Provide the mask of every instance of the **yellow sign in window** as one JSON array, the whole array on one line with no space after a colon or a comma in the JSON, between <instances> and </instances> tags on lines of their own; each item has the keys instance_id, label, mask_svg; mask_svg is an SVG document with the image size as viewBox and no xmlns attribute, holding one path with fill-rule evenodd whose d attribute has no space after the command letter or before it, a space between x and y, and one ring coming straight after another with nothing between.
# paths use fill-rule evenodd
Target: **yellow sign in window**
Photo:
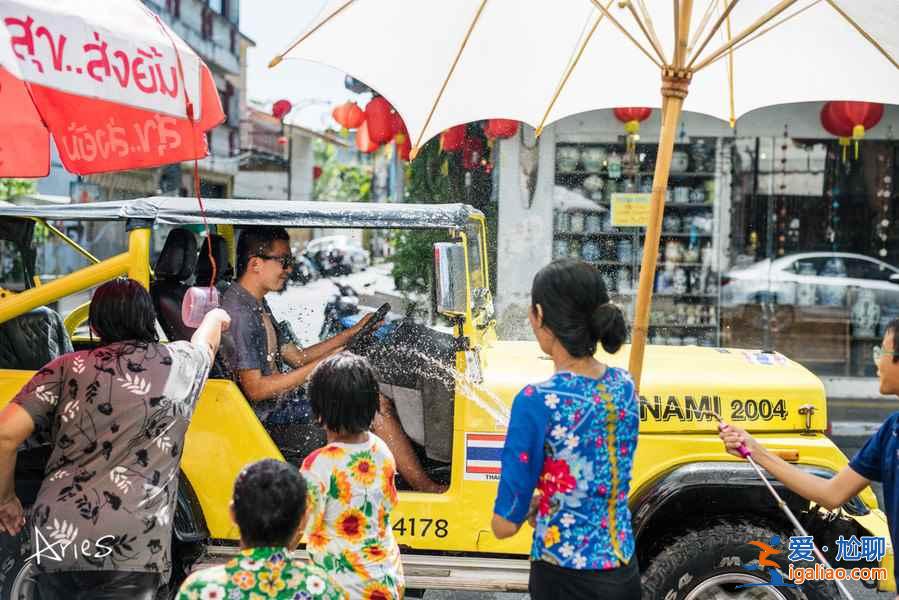
<instances>
[{"instance_id":1,"label":"yellow sign in window","mask_svg":"<svg viewBox=\"0 0 899 600\"><path fill-rule=\"evenodd\" d=\"M613 193L611 196L611 223L613 227L647 227L649 222L651 193Z\"/></svg>"}]
</instances>

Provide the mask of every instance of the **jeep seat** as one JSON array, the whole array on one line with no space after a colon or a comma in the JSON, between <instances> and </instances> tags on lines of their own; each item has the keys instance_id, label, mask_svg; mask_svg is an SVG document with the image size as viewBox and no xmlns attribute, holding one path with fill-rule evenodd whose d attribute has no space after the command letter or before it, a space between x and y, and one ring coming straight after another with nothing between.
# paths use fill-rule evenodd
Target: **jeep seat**
<instances>
[{"instance_id":1,"label":"jeep seat","mask_svg":"<svg viewBox=\"0 0 899 600\"><path fill-rule=\"evenodd\" d=\"M150 290L159 323L169 341L190 340L191 330L184 325L181 318L182 302L188 288L187 282L193 274L197 258L197 243L193 233L183 228L177 228L170 232L155 265L155 279L151 285Z\"/></svg>"},{"instance_id":2,"label":"jeep seat","mask_svg":"<svg viewBox=\"0 0 899 600\"><path fill-rule=\"evenodd\" d=\"M206 287L210 285L212 274L212 264L209 257L209 244L211 239L213 257L216 264L216 279L214 283L220 293L224 292L230 284L234 276L234 271L229 259L229 250L225 238L219 235L212 234L209 238L205 239L198 252L195 273L195 285Z\"/></svg>"},{"instance_id":3,"label":"jeep seat","mask_svg":"<svg viewBox=\"0 0 899 600\"><path fill-rule=\"evenodd\" d=\"M72 343L67 333L62 319L56 311L46 307L38 307L29 312L12 319L0 325L0 368L7 369L37 370L61 355L73 351Z\"/></svg>"}]
</instances>

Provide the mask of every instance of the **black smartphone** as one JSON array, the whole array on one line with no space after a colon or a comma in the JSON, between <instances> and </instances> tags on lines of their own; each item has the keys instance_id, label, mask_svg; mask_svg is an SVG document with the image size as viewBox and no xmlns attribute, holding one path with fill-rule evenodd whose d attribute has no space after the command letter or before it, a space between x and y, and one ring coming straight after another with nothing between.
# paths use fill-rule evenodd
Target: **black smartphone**
<instances>
[{"instance_id":1,"label":"black smartphone","mask_svg":"<svg viewBox=\"0 0 899 600\"><path fill-rule=\"evenodd\" d=\"M374 328L384 319L391 308L390 303L384 303L374 312L372 317L366 324L354 337L354 339L362 339L368 336L374 332Z\"/></svg>"}]
</instances>

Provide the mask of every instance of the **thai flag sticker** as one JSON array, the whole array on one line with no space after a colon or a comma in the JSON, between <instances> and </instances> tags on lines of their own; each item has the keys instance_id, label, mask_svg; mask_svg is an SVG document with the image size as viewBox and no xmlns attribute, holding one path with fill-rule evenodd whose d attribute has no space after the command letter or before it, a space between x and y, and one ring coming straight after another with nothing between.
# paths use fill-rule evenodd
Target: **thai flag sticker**
<instances>
[{"instance_id":1,"label":"thai flag sticker","mask_svg":"<svg viewBox=\"0 0 899 600\"><path fill-rule=\"evenodd\" d=\"M505 439L505 435L499 434L475 433L466 433L465 480L498 481L501 473L501 457Z\"/></svg>"}]
</instances>

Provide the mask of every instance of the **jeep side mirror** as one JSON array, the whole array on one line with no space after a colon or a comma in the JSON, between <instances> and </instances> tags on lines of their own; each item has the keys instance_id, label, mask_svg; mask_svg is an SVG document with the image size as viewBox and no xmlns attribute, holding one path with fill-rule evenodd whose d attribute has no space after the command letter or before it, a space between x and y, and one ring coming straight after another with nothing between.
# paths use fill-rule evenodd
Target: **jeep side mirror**
<instances>
[{"instance_id":1,"label":"jeep side mirror","mask_svg":"<svg viewBox=\"0 0 899 600\"><path fill-rule=\"evenodd\" d=\"M451 316L466 315L466 274L464 248L462 243L434 243L435 282L438 313Z\"/></svg>"}]
</instances>

